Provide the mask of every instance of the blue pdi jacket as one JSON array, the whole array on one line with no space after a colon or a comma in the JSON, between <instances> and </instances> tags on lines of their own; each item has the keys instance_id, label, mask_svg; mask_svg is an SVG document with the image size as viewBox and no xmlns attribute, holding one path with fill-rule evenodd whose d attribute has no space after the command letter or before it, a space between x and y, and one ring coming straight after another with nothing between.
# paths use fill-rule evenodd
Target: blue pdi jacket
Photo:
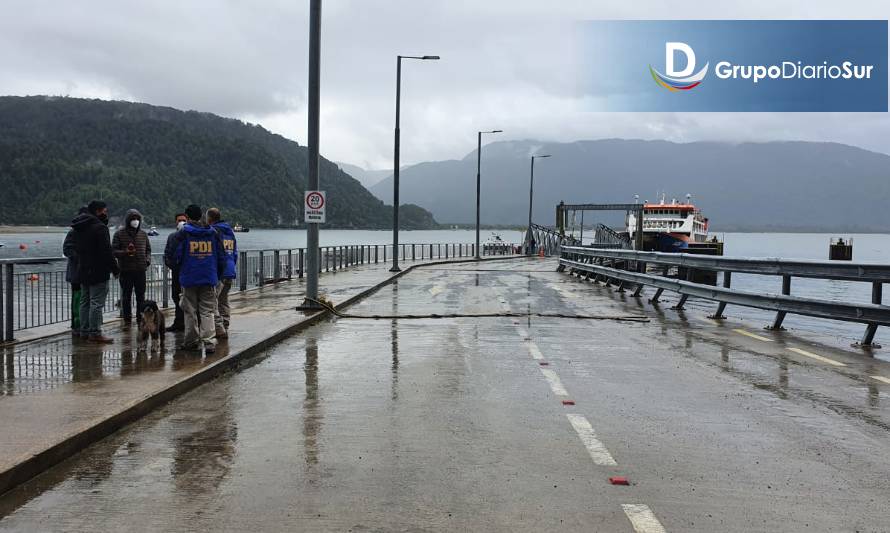
<instances>
[{"instance_id":1,"label":"blue pdi jacket","mask_svg":"<svg viewBox=\"0 0 890 533\"><path fill-rule=\"evenodd\" d=\"M227 261L222 242L217 232L211 227L195 225L189 221L177 235L177 242L172 263L180 269L180 283L182 287L216 286L227 267Z\"/></svg>"},{"instance_id":2,"label":"blue pdi jacket","mask_svg":"<svg viewBox=\"0 0 890 533\"><path fill-rule=\"evenodd\" d=\"M226 267L222 277L224 279L236 279L238 254L237 243L233 230L228 223L222 221L210 226L218 232L223 245L223 249L226 256Z\"/></svg>"}]
</instances>

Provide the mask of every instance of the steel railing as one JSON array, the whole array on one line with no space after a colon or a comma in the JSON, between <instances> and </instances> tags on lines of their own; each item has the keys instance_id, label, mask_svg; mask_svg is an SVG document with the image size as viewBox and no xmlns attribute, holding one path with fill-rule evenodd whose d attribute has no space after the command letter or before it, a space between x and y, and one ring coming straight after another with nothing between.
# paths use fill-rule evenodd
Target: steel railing
<instances>
[{"instance_id":1,"label":"steel railing","mask_svg":"<svg viewBox=\"0 0 890 533\"><path fill-rule=\"evenodd\" d=\"M604 280L608 283L617 282L622 289L627 286L635 288L634 296L639 296L644 285L657 289L650 301L657 302L664 290L676 292L681 296L676 308L682 308L689 297L700 298L718 302L718 307L712 318L724 319L723 312L728 304L737 305L777 312L770 329L781 329L785 317L788 313L820 318L862 323L866 324L866 330L858 345L875 347L874 338L878 326L890 326L890 306L882 305L882 284L890 280L890 265L880 264L713 256L562 246L559 269ZM871 284L871 303L855 303L791 295L791 280L795 277L828 280L854 281ZM782 294L757 293L731 288L732 273L782 276ZM722 273L722 287L697 280L702 273L709 273L714 281L717 273ZM667 276L675 269L676 277Z\"/></svg>"},{"instance_id":2,"label":"steel railing","mask_svg":"<svg viewBox=\"0 0 890 533\"><path fill-rule=\"evenodd\" d=\"M67 259L63 257L0 259L0 342L12 341L17 331L67 322L71 320L71 287L65 280ZM246 291L281 282L304 277L306 265L306 248L301 248L239 251L239 262L232 291ZM361 265L386 263L392 259L393 245L345 245L320 247L319 272L332 272ZM399 261L425 260L475 257L475 245L459 243L406 243L399 246ZM152 254L152 263L147 272L146 299L156 300L162 308L170 307L171 271L164 266L162 254ZM106 315L119 315L120 285L113 278L110 283L105 308ZM482 256L507 255L518 252L518 247L510 243L483 244Z\"/></svg>"}]
</instances>

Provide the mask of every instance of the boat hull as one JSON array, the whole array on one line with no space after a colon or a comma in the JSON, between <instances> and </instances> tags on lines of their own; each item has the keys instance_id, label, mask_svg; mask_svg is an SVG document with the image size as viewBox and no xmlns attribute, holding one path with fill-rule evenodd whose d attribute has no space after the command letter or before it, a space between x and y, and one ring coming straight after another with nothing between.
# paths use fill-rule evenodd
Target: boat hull
<instances>
[{"instance_id":1,"label":"boat hull","mask_svg":"<svg viewBox=\"0 0 890 533\"><path fill-rule=\"evenodd\" d=\"M688 247L689 235L666 233L648 233L644 237L643 249L647 251L654 251L672 253L677 253L685 251Z\"/></svg>"}]
</instances>

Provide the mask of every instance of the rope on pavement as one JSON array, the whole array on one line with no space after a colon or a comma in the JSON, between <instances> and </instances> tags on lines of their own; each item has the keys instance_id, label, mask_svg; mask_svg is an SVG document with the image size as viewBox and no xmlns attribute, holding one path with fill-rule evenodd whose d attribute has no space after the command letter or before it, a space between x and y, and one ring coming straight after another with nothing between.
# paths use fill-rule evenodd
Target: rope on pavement
<instances>
[{"instance_id":1,"label":"rope on pavement","mask_svg":"<svg viewBox=\"0 0 890 533\"><path fill-rule=\"evenodd\" d=\"M527 317L550 318L558 318L588 320L607 320L614 321L647 323L651 320L647 316L631 315L583 315L559 313L528 313L508 312L486 313L447 313L384 315L358 315L343 313L339 311L329 303L307 298L308 301L318 304L339 318L356 319L431 319L454 318L499 318L504 317L523 318Z\"/></svg>"}]
</instances>

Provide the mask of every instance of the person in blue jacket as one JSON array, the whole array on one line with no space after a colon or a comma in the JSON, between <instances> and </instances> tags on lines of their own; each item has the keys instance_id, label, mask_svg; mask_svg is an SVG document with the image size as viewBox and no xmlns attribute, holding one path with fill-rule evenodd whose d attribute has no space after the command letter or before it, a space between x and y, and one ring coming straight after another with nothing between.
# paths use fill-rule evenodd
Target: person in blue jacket
<instances>
[{"instance_id":1,"label":"person in blue jacket","mask_svg":"<svg viewBox=\"0 0 890 533\"><path fill-rule=\"evenodd\" d=\"M185 211L188 220L182 230L177 233L172 247L172 257L167 258L170 264L179 269L182 292L180 299L180 305L183 311L185 332L181 350L201 350L202 345L206 353L213 353L215 349L214 317L217 311L216 287L226 271L227 261L222 242L217 232L212 228L202 222L203 213L200 207L194 204L187 207Z\"/></svg>"},{"instance_id":2,"label":"person in blue jacket","mask_svg":"<svg viewBox=\"0 0 890 533\"><path fill-rule=\"evenodd\" d=\"M227 339L230 322L230 308L228 296L237 272L238 248L234 232L231 226L223 220L220 210L214 207L207 210L206 214L207 222L218 234L223 244L223 249L226 256L226 267L217 287L217 311L215 315L215 333L217 339Z\"/></svg>"}]
</instances>

